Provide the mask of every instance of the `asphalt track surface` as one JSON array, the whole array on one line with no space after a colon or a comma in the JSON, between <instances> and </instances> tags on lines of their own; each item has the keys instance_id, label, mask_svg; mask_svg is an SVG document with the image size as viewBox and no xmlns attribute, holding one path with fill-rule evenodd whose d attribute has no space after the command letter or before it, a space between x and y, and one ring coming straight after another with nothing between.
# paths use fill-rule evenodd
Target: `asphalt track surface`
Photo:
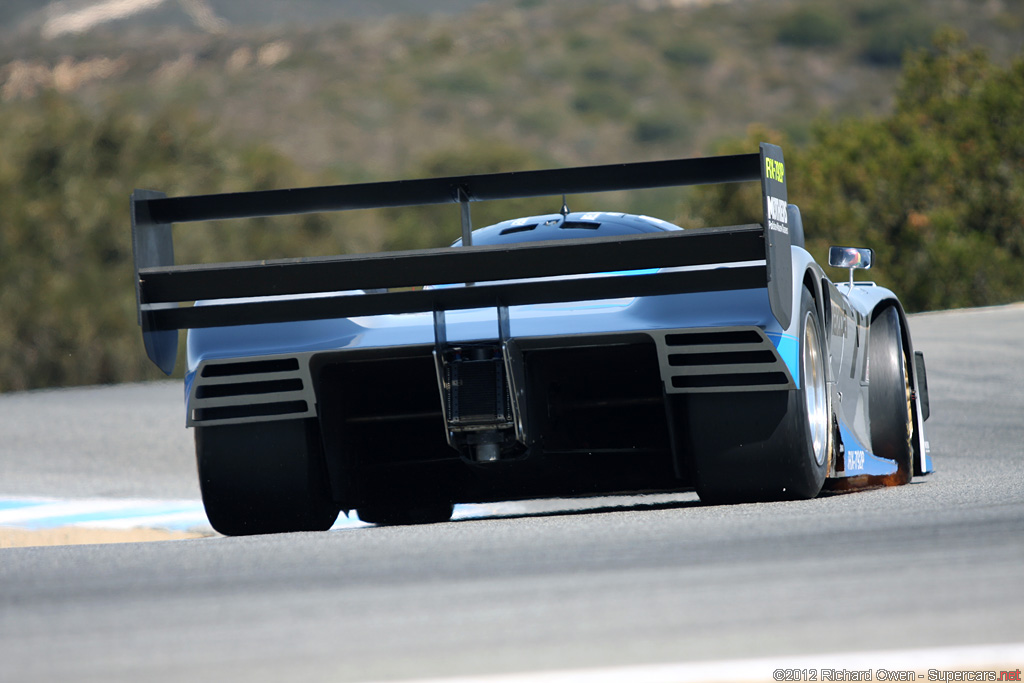
<instances>
[{"instance_id":1,"label":"asphalt track surface","mask_svg":"<svg viewBox=\"0 0 1024 683\"><path fill-rule=\"evenodd\" d=\"M359 528L320 533L131 544L7 549L0 551L0 681L383 680L814 655L891 651L1024 642L1024 304L1007 307L915 316L910 325L916 344L928 359L933 414L926 426L938 472L904 487L825 496L805 502L710 507L691 495L538 502L516 514L423 527ZM0 495L193 497L197 496L188 433L183 429L178 386L160 384L0 396Z\"/></svg>"}]
</instances>

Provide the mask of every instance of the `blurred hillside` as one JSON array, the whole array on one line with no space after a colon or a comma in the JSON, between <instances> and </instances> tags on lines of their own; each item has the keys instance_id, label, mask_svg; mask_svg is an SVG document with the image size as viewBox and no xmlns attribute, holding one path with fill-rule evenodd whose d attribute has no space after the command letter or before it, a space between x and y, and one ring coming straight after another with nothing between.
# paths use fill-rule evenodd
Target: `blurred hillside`
<instances>
[{"instance_id":1,"label":"blurred hillside","mask_svg":"<svg viewBox=\"0 0 1024 683\"><path fill-rule=\"evenodd\" d=\"M854 0L832 3L786 0L739 0L711 3L593 0L463 2L327 2L323 0L208 3L216 19L213 32L189 20L181 2L170 0L126 20L96 25L89 31L47 39L25 28L0 44L0 95L5 101L29 99L51 87L95 108L114 105L148 116L168 108L187 109L213 124L217 137L242 143L268 143L308 169L331 169L346 178L396 178L431 154L463 145L502 143L531 150L548 163L570 164L695 154L759 122L786 133L793 141L806 141L813 120L882 113L890 107L904 49L927 45L936 28L946 24L964 30L970 43L987 46L997 61L1004 61L1024 44L1021 2L961 0ZM369 6L411 6L434 8L476 7L455 15L345 17ZM275 23L285 5L292 9L289 24ZM243 6L254 23L236 23Z\"/></svg>"},{"instance_id":2,"label":"blurred hillside","mask_svg":"<svg viewBox=\"0 0 1024 683\"><path fill-rule=\"evenodd\" d=\"M56 4L10 0L0 5L0 364L0 391L41 386L121 381L157 376L144 357L135 320L127 198L133 187L160 189L172 195L665 158L755 149L756 138L785 145L793 199L802 205L814 252L821 260L827 239L876 247L882 267L871 275L900 292L911 310L1022 299L1024 105L1016 93L1024 93L1024 0L736 0L721 2L678 0L359 1L79 0ZM236 260L441 245L458 235L457 211L366 212L178 228L175 239L180 261ZM573 208L635 210L693 226L746 220L740 192L723 190L570 199ZM477 225L528 212L557 210L559 200L473 206ZM116 13L96 22L95 8ZM940 267L942 287L931 286Z\"/></svg>"},{"instance_id":3,"label":"blurred hillside","mask_svg":"<svg viewBox=\"0 0 1024 683\"><path fill-rule=\"evenodd\" d=\"M46 23L55 19L88 15L104 18L102 23L118 21L124 25L147 25L153 27L165 27L169 25L194 25L196 16L211 15L233 25L272 27L278 25L293 25L310 26L320 22L348 18L405 14L455 14L486 0L244 0L127 0L6 0L0 7L0 33L41 31Z\"/></svg>"}]
</instances>

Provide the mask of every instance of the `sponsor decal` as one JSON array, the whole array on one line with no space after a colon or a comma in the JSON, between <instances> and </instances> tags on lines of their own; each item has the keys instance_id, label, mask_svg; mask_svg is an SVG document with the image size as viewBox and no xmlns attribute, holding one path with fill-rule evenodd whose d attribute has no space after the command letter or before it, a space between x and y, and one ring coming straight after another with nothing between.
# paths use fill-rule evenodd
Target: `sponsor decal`
<instances>
[{"instance_id":1,"label":"sponsor decal","mask_svg":"<svg viewBox=\"0 0 1024 683\"><path fill-rule=\"evenodd\" d=\"M787 201L771 196L766 196L767 208L768 229L776 231L785 234L789 234L788 223Z\"/></svg>"},{"instance_id":2,"label":"sponsor decal","mask_svg":"<svg viewBox=\"0 0 1024 683\"><path fill-rule=\"evenodd\" d=\"M848 471L863 471L865 464L865 451L861 450L851 450L846 452L846 456L845 469Z\"/></svg>"}]
</instances>

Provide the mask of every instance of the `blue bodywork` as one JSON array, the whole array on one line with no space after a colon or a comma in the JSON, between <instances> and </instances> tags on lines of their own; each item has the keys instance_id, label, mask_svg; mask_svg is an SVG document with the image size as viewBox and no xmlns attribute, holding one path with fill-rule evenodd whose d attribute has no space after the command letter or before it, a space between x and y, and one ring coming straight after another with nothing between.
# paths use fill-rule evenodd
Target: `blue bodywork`
<instances>
[{"instance_id":1,"label":"blue bodywork","mask_svg":"<svg viewBox=\"0 0 1024 683\"><path fill-rule=\"evenodd\" d=\"M455 503L591 494L695 490L706 503L813 498L829 479L838 488L901 483L933 470L923 429L928 410L923 357L915 353L903 308L892 291L867 283L833 283L804 246L802 218L788 199L782 149L764 142L756 154L176 198L138 189L131 199L138 313L148 356L169 374L177 353L177 330L187 329L186 424L195 429L201 488L214 528L232 534L328 528L341 508L380 523L446 519ZM441 249L225 264L175 265L170 225L182 222L436 204L459 204L463 238ZM687 231L658 218L607 211L569 212L564 195L700 184L760 182L763 222ZM511 219L473 231L469 208L473 201L563 195L562 212ZM871 251L839 248L829 262L869 266Z\"/></svg>"},{"instance_id":2,"label":"blue bodywork","mask_svg":"<svg viewBox=\"0 0 1024 683\"><path fill-rule=\"evenodd\" d=\"M593 336L685 328L698 329L753 326L763 330L783 361L795 387L800 388L798 322L794 317L787 329L782 329L772 312L765 288L509 307L510 337L519 340L548 337ZM369 349L424 347L435 345L435 323L430 312L345 319L331 319L189 330L187 341L187 372L185 378L186 415L192 416L197 370L204 362ZM494 245L563 239L660 232L682 230L678 226L656 218L609 212L577 212L526 217L506 221L473 231L473 245ZM865 416L866 386L851 387L845 395L858 397L858 406L852 411L837 411L845 462L829 471L832 478L891 475L896 470L895 462L876 456L870 449L870 430ZM800 246L792 246L794 272L803 273L826 298L829 291L848 302L850 311L859 312L863 322L879 305L899 303L892 291L859 282L850 296L848 284L831 285L809 253ZM495 340L499 334L496 311L492 308L447 312L447 342L451 343ZM927 447L922 438L918 471L926 473L932 469ZM647 271L609 272L608 277L627 277ZM841 380L832 379L830 386L839 393ZM794 307L799 308L798 287L794 287ZM740 264L724 263L715 268L730 268ZM206 301L196 305L216 305L224 302ZM360 296L362 291L351 291L347 295Z\"/></svg>"}]
</instances>

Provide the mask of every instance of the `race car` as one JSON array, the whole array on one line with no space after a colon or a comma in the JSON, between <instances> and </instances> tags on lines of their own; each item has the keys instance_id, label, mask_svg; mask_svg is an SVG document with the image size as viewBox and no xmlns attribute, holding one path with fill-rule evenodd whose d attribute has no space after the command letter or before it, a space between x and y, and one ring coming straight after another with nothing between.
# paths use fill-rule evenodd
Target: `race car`
<instances>
[{"instance_id":1,"label":"race car","mask_svg":"<svg viewBox=\"0 0 1024 683\"><path fill-rule=\"evenodd\" d=\"M137 189L131 199L138 313L147 355L169 375L174 368L180 329L187 329L186 425L193 428L203 503L212 526L226 536L329 529L342 509L376 525L446 521L457 503L694 490L708 504L815 498L823 489L902 484L933 469L924 430L929 408L924 357L914 349L904 310L893 291L853 278L853 269L871 267L870 249L832 247L828 265L849 270L849 279L834 284L805 248L800 211L788 201L782 149L764 142L756 153L627 164L172 198ZM459 205L461 236L450 248L226 264L174 265L171 224L194 221L447 203ZM569 211L565 195L701 184L761 182L763 224L687 230L648 215ZM471 202L537 196L561 197L562 210L472 229Z\"/></svg>"}]
</instances>

